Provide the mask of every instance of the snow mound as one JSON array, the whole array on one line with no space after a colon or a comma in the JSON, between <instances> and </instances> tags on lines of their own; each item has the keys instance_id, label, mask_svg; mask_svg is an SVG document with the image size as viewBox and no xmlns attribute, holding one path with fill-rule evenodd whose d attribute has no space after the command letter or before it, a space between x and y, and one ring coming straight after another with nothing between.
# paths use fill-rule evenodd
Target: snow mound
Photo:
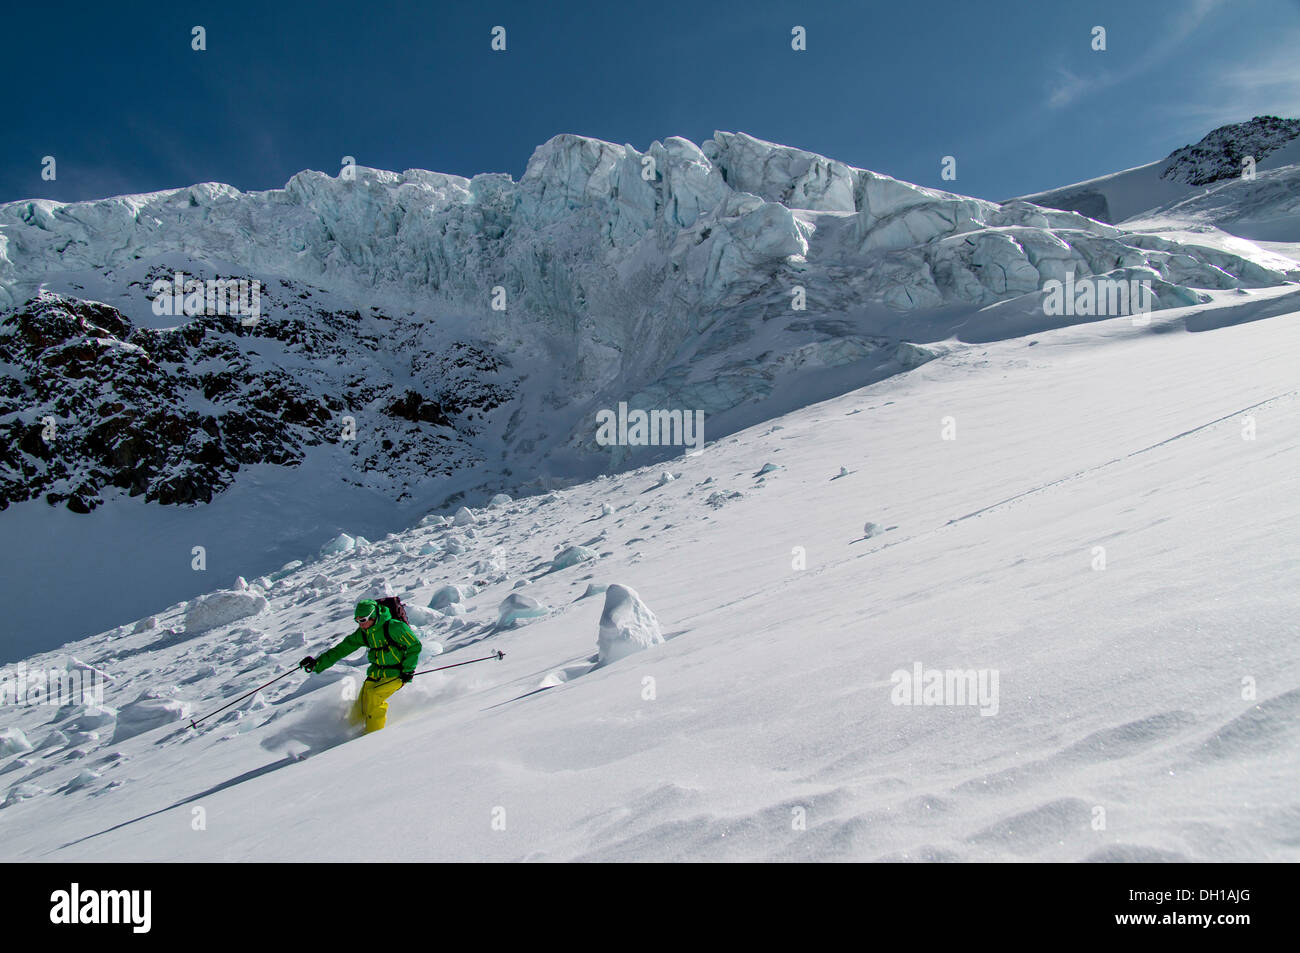
<instances>
[{"instance_id":1,"label":"snow mound","mask_svg":"<svg viewBox=\"0 0 1300 953\"><path fill-rule=\"evenodd\" d=\"M48 734L38 747L38 750L43 750L66 746L68 743L68 736L60 730L55 729Z\"/></svg>"},{"instance_id":2,"label":"snow mound","mask_svg":"<svg viewBox=\"0 0 1300 953\"><path fill-rule=\"evenodd\" d=\"M303 561L299 560L294 560L285 564L278 570L270 574L267 578L272 582L277 581L291 574L299 568L303 566Z\"/></svg>"},{"instance_id":3,"label":"snow mound","mask_svg":"<svg viewBox=\"0 0 1300 953\"><path fill-rule=\"evenodd\" d=\"M75 791L90 785L101 777L99 772L89 769L83 769L67 784L64 790L68 792Z\"/></svg>"},{"instance_id":4,"label":"snow mound","mask_svg":"<svg viewBox=\"0 0 1300 953\"><path fill-rule=\"evenodd\" d=\"M489 506L496 508L505 506L513 502L512 498L508 495L503 493L499 493L494 495L489 502Z\"/></svg>"},{"instance_id":5,"label":"snow mound","mask_svg":"<svg viewBox=\"0 0 1300 953\"><path fill-rule=\"evenodd\" d=\"M15 785L9 789L7 796L2 806L7 807L20 801L38 797L47 792L45 789L29 782L24 782Z\"/></svg>"},{"instance_id":6,"label":"snow mound","mask_svg":"<svg viewBox=\"0 0 1300 953\"><path fill-rule=\"evenodd\" d=\"M0 757L5 757L14 754L32 751L33 747L22 730L16 727L0 730Z\"/></svg>"},{"instance_id":7,"label":"snow mound","mask_svg":"<svg viewBox=\"0 0 1300 953\"><path fill-rule=\"evenodd\" d=\"M325 556L334 555L353 550L357 544L355 538L345 533L341 533L323 545L320 550L320 555Z\"/></svg>"},{"instance_id":8,"label":"snow mound","mask_svg":"<svg viewBox=\"0 0 1300 953\"><path fill-rule=\"evenodd\" d=\"M112 743L116 744L140 734L171 723L185 719L189 716L189 705L179 700L167 697L153 697L148 694L125 706L119 711Z\"/></svg>"},{"instance_id":9,"label":"snow mound","mask_svg":"<svg viewBox=\"0 0 1300 953\"><path fill-rule=\"evenodd\" d=\"M118 716L115 710L104 707L90 705L81 707L69 725L71 729L82 732L97 731L112 726Z\"/></svg>"},{"instance_id":10,"label":"snow mound","mask_svg":"<svg viewBox=\"0 0 1300 953\"><path fill-rule=\"evenodd\" d=\"M457 526L463 526L472 524L477 522L477 518L473 512L468 508L463 506L454 513L453 524Z\"/></svg>"},{"instance_id":11,"label":"snow mound","mask_svg":"<svg viewBox=\"0 0 1300 953\"><path fill-rule=\"evenodd\" d=\"M476 561L471 568L472 572L480 576L502 575L507 568L505 555L499 551L494 550L490 555L483 559Z\"/></svg>"},{"instance_id":12,"label":"snow mound","mask_svg":"<svg viewBox=\"0 0 1300 953\"><path fill-rule=\"evenodd\" d=\"M619 584L611 584L606 591L606 599L599 626L598 643L599 663L603 665L616 661L664 641L659 623L655 615L632 588Z\"/></svg>"},{"instance_id":13,"label":"snow mound","mask_svg":"<svg viewBox=\"0 0 1300 953\"><path fill-rule=\"evenodd\" d=\"M520 621L545 615L550 609L536 599L520 593L511 593L498 605L498 626L502 628L516 627Z\"/></svg>"},{"instance_id":14,"label":"snow mound","mask_svg":"<svg viewBox=\"0 0 1300 953\"><path fill-rule=\"evenodd\" d=\"M406 608L408 619L412 625L421 626L433 625L442 620L443 616L431 609L419 605L407 604Z\"/></svg>"},{"instance_id":15,"label":"snow mound","mask_svg":"<svg viewBox=\"0 0 1300 953\"><path fill-rule=\"evenodd\" d=\"M255 593L232 590L222 590L198 598L190 604L185 617L184 627L186 635L194 635L267 611L268 605L266 598Z\"/></svg>"},{"instance_id":16,"label":"snow mound","mask_svg":"<svg viewBox=\"0 0 1300 953\"><path fill-rule=\"evenodd\" d=\"M456 603L462 603L471 597L477 594L477 588L471 585L446 585L436 591L431 598L428 607L434 609L444 609Z\"/></svg>"},{"instance_id":17,"label":"snow mound","mask_svg":"<svg viewBox=\"0 0 1300 953\"><path fill-rule=\"evenodd\" d=\"M577 545L567 547L555 556L551 563L551 570L556 571L564 569L585 561L597 560L598 556L596 552L584 546Z\"/></svg>"},{"instance_id":18,"label":"snow mound","mask_svg":"<svg viewBox=\"0 0 1300 953\"><path fill-rule=\"evenodd\" d=\"M70 673L73 671L79 671L87 673L102 681L112 681L113 677L108 673L73 656L69 656L68 660L65 666L65 670Z\"/></svg>"}]
</instances>

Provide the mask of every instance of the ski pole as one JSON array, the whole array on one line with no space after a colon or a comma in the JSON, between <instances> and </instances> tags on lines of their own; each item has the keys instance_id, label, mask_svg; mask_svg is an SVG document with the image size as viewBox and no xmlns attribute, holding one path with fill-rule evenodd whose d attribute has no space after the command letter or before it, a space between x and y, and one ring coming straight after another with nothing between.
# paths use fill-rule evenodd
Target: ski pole
<instances>
[{"instance_id":1,"label":"ski pole","mask_svg":"<svg viewBox=\"0 0 1300 953\"><path fill-rule=\"evenodd\" d=\"M499 660L504 658L504 652L499 650L491 655L467 661L425 670L413 673L413 675L425 674L437 671L488 660L496 659Z\"/></svg>"},{"instance_id":2,"label":"ski pole","mask_svg":"<svg viewBox=\"0 0 1300 953\"><path fill-rule=\"evenodd\" d=\"M283 678L295 673L300 667L296 667L259 687L243 695L224 706L196 720L191 720L189 727L193 729L197 727L197 724L228 708L242 700L271 685Z\"/></svg>"},{"instance_id":3,"label":"ski pole","mask_svg":"<svg viewBox=\"0 0 1300 953\"><path fill-rule=\"evenodd\" d=\"M412 678L416 675L425 674L437 671L461 666L483 661L504 658L504 652L499 650L491 655L475 659L453 664L420 671L412 673ZM395 678L388 678L377 683L377 686L385 685L399 679Z\"/></svg>"}]
</instances>

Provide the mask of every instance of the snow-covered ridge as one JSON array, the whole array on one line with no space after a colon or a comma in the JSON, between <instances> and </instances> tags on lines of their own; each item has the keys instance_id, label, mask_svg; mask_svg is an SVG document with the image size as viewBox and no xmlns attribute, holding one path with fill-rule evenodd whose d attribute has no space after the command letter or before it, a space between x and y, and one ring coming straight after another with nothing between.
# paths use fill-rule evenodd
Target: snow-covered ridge
<instances>
[{"instance_id":1,"label":"snow-covered ridge","mask_svg":"<svg viewBox=\"0 0 1300 953\"><path fill-rule=\"evenodd\" d=\"M1021 197L1024 201L1059 209L1076 211L1099 221L1137 228L1147 227L1157 217L1219 227L1241 236L1263 240L1300 241L1300 216L1294 212L1300 201L1300 121L1258 116L1247 122L1219 127L1194 144L1180 148L1163 159L1120 172ZM1252 158L1255 178L1245 177L1243 159ZM1184 203L1188 204L1167 217L1163 213Z\"/></svg>"},{"instance_id":2,"label":"snow-covered ridge","mask_svg":"<svg viewBox=\"0 0 1300 953\"><path fill-rule=\"evenodd\" d=\"M228 261L249 270L308 281L329 291L370 296L384 292L488 314L490 288L505 286L511 313L554 326L578 320L590 323L601 341L619 345L643 336L646 307L657 307L676 330L699 330L717 307L736 304L777 278L825 263L869 264L882 253L899 252L955 236L1008 228L1081 231L1089 238L1117 240L1120 234L1077 216L1012 204L1004 206L920 187L746 135L718 132L700 148L675 136L645 151L572 135L557 136L536 150L520 182L498 174L463 178L416 170L399 174L357 167L354 181L310 171L296 174L283 190L245 193L217 184L71 204L34 200L0 205L0 303L18 304L58 272L117 269L142 259L177 254ZM918 276L878 273L852 291L860 305L876 299L904 311L952 300L983 305L1008 294L1001 274L984 275L963 242L915 259ZM1114 267L1109 254L1073 254L1091 272ZM972 271L972 275L934 275L943 264ZM1019 258L1036 267L1036 257L1025 251Z\"/></svg>"}]
</instances>

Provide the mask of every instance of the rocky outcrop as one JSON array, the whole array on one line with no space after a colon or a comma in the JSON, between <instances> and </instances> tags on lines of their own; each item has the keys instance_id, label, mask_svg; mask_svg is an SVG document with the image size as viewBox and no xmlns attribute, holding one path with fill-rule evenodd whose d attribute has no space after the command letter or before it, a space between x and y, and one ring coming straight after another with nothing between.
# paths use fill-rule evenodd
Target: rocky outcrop
<instances>
[{"instance_id":1,"label":"rocky outcrop","mask_svg":"<svg viewBox=\"0 0 1300 953\"><path fill-rule=\"evenodd\" d=\"M1287 119L1271 116L1260 116L1246 122L1216 128L1197 143L1183 147L1170 154L1167 164L1161 172L1161 177L1193 186L1204 186L1219 181L1240 177L1243 171L1242 158L1251 157L1257 163L1300 135L1300 120Z\"/></svg>"},{"instance_id":2,"label":"rocky outcrop","mask_svg":"<svg viewBox=\"0 0 1300 953\"><path fill-rule=\"evenodd\" d=\"M269 318L249 327L230 316L201 316L171 331L136 327L113 307L44 292L0 320L0 359L9 369L0 382L0 510L13 502L39 498L84 514L99 505L110 487L161 505L205 503L231 484L241 467L256 464L300 465L308 448L325 443L339 444L359 468L385 469L395 487L415 473L445 472L469 458L466 442L482 426L470 416L490 411L509 399L510 389L488 378L502 367L499 359L470 344L398 363L359 330L358 314L316 312L310 322ZM349 441L344 418L375 402L392 427L359 429ZM421 390L410 389L410 363L421 366Z\"/></svg>"}]
</instances>

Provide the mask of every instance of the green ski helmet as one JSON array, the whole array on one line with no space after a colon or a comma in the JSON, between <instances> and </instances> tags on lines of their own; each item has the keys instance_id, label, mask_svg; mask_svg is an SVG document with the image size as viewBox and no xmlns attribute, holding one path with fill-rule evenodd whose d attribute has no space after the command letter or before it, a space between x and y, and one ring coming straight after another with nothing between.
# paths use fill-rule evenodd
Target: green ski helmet
<instances>
[{"instance_id":1,"label":"green ski helmet","mask_svg":"<svg viewBox=\"0 0 1300 953\"><path fill-rule=\"evenodd\" d=\"M377 617L379 607L377 601L368 599L360 601L355 608L354 619L359 622L373 617Z\"/></svg>"}]
</instances>

